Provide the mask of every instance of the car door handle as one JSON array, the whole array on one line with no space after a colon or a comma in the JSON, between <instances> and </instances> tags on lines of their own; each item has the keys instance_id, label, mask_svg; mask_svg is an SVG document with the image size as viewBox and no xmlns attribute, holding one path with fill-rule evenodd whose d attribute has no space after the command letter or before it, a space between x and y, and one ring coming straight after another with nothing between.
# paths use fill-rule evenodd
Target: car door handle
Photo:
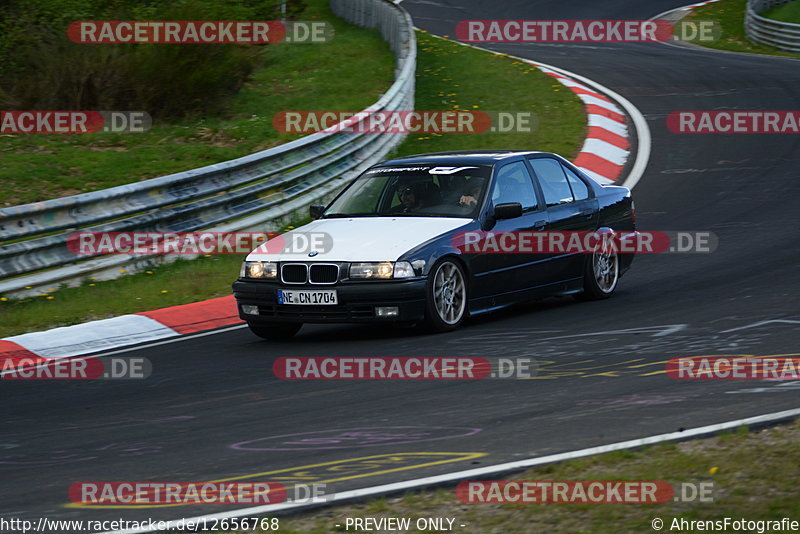
<instances>
[{"instance_id":1,"label":"car door handle","mask_svg":"<svg viewBox=\"0 0 800 534\"><path fill-rule=\"evenodd\" d=\"M595 210L585 210L578 213L579 216L583 216L587 219L592 218L595 212L593 211Z\"/></svg>"},{"instance_id":2,"label":"car door handle","mask_svg":"<svg viewBox=\"0 0 800 534\"><path fill-rule=\"evenodd\" d=\"M535 231L539 231L544 229L546 225L546 221L538 221L533 224L533 225L532 229Z\"/></svg>"}]
</instances>

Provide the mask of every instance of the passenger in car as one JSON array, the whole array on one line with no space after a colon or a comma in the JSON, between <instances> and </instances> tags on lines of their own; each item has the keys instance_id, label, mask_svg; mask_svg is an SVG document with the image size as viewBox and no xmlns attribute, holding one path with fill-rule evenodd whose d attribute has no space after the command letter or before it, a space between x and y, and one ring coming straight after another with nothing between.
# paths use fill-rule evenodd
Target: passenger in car
<instances>
[{"instance_id":1,"label":"passenger in car","mask_svg":"<svg viewBox=\"0 0 800 534\"><path fill-rule=\"evenodd\" d=\"M472 207L477 204L483 185L483 179L477 177L473 177L467 182L463 193L460 197L458 202L460 206L467 207Z\"/></svg>"}]
</instances>

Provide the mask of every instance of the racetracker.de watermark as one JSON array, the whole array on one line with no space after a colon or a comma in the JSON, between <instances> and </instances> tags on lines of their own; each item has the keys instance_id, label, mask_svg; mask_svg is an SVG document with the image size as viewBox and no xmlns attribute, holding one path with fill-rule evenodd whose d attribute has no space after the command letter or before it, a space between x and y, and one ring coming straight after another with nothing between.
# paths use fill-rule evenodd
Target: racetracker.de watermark
<instances>
[{"instance_id":1,"label":"racetracker.de watermark","mask_svg":"<svg viewBox=\"0 0 800 534\"><path fill-rule=\"evenodd\" d=\"M75 21L68 26L67 33L70 40L76 43L87 44L261 44L284 42L301 43L321 43L330 41L334 34L332 24L322 21L294 21L285 23L278 21L212 21Z\"/></svg>"},{"instance_id":2,"label":"racetracker.de watermark","mask_svg":"<svg viewBox=\"0 0 800 534\"><path fill-rule=\"evenodd\" d=\"M150 129L152 125L152 119L146 111L50 111L32 110L30 111L0 111L0 134L84 134L101 132L116 133L141 133Z\"/></svg>"},{"instance_id":3,"label":"racetracker.de watermark","mask_svg":"<svg viewBox=\"0 0 800 534\"><path fill-rule=\"evenodd\" d=\"M645 231L618 232L598 231L477 231L457 232L452 239L453 247L465 254L591 254L601 252L648 254L675 253L711 253L718 247L718 240L715 234L711 232Z\"/></svg>"},{"instance_id":4,"label":"racetracker.de watermark","mask_svg":"<svg viewBox=\"0 0 800 534\"><path fill-rule=\"evenodd\" d=\"M461 20L456 26L456 38L464 42L618 42L656 42L669 40L673 33L672 25L665 21L615 20Z\"/></svg>"},{"instance_id":5,"label":"racetracker.de watermark","mask_svg":"<svg viewBox=\"0 0 800 534\"><path fill-rule=\"evenodd\" d=\"M152 481L125 481L97 482L73 482L68 491L69 499L74 503L97 506L142 505L247 504L273 504L285 502L287 498L287 489L283 484L276 482L174 482Z\"/></svg>"},{"instance_id":6,"label":"racetracker.de watermark","mask_svg":"<svg viewBox=\"0 0 800 534\"><path fill-rule=\"evenodd\" d=\"M4 358L0 367L0 379L5 380L105 380L128 379L147 379L152 373L152 365L148 358L142 357L132 357L111 356L103 358L89 357L44 359L40 358Z\"/></svg>"},{"instance_id":7,"label":"racetracker.de watermark","mask_svg":"<svg viewBox=\"0 0 800 534\"><path fill-rule=\"evenodd\" d=\"M713 502L713 482L683 482L675 486L666 481L614 481L600 480L578 481L559 481L505 480L503 481L464 481L458 484L455 491L458 499L465 504L494 503L515 503L520 504L551 503L570 503L593 504L609 503L626 504L650 504L670 502Z\"/></svg>"},{"instance_id":8,"label":"racetracker.de watermark","mask_svg":"<svg viewBox=\"0 0 800 534\"><path fill-rule=\"evenodd\" d=\"M686 134L800 134L800 111L674 111L667 116L667 127L673 133Z\"/></svg>"},{"instance_id":9,"label":"racetracker.de watermark","mask_svg":"<svg viewBox=\"0 0 800 534\"><path fill-rule=\"evenodd\" d=\"M137 232L95 232L81 231L70 234L67 239L67 248L73 254L91 256L113 254L142 255L182 255L231 254L238 255L251 253L268 254L288 253L299 254L315 251L321 253L329 251L333 245L333 239L329 234L322 232L292 232L284 234L265 232Z\"/></svg>"},{"instance_id":10,"label":"racetracker.de watermark","mask_svg":"<svg viewBox=\"0 0 800 534\"><path fill-rule=\"evenodd\" d=\"M439 110L424 111L410 110L386 111L291 111L287 110L276 113L273 118L273 125L277 132L295 134L307 134L319 132L330 133L373 133L392 134L425 133L451 134L510 133L529 133L535 131L537 124L536 116L532 112L526 111Z\"/></svg>"},{"instance_id":11,"label":"racetracker.de watermark","mask_svg":"<svg viewBox=\"0 0 800 534\"><path fill-rule=\"evenodd\" d=\"M521 43L598 43L605 42L646 43L671 41L674 37L684 41L697 42L709 42L718 40L721 34L721 25L715 21L680 21L674 24L663 20L463 20L456 24L456 38L463 42Z\"/></svg>"},{"instance_id":12,"label":"racetracker.de watermark","mask_svg":"<svg viewBox=\"0 0 800 534\"><path fill-rule=\"evenodd\" d=\"M535 377L538 366L536 362L530 358L499 358L491 362L481 357L285 357L278 357L273 365L273 374L280 379L291 380L442 380L460 379L464 380L487 379L522 379Z\"/></svg>"},{"instance_id":13,"label":"racetracker.de watermark","mask_svg":"<svg viewBox=\"0 0 800 534\"><path fill-rule=\"evenodd\" d=\"M800 355L792 356L759 357L751 356L704 356L671 358L666 365L667 375L671 378L680 380L685 379L716 380L724 379L731 380L800 380Z\"/></svg>"}]
</instances>

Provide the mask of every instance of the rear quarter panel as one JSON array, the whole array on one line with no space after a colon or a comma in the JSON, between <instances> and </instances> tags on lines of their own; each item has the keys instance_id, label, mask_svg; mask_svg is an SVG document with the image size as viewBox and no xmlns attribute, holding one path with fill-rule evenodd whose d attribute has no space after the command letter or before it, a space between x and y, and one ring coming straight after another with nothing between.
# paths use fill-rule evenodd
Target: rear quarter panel
<instances>
[{"instance_id":1,"label":"rear quarter panel","mask_svg":"<svg viewBox=\"0 0 800 534\"><path fill-rule=\"evenodd\" d=\"M616 231L631 231L635 230L635 224L633 218L633 203L630 191L626 188L617 186L599 186L597 189L597 197L599 205L599 220L598 224L599 228L607 227Z\"/></svg>"}]
</instances>

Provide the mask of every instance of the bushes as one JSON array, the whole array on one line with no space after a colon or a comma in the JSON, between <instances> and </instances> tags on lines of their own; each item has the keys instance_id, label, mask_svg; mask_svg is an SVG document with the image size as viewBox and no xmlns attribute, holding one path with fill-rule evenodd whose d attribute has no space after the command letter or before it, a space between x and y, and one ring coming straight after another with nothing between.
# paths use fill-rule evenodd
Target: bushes
<instances>
[{"instance_id":1,"label":"bushes","mask_svg":"<svg viewBox=\"0 0 800 534\"><path fill-rule=\"evenodd\" d=\"M201 111L214 111L227 95L238 90L253 70L263 61L268 46L185 44L98 45L72 43L67 36L66 29L71 22L82 20L271 20L280 18L280 0L178 0L168 3L155 0L11 0L0 7L0 109L144 110L157 118L179 117ZM289 0L287 4L289 16L297 16L304 9L301 0Z\"/></svg>"}]
</instances>

